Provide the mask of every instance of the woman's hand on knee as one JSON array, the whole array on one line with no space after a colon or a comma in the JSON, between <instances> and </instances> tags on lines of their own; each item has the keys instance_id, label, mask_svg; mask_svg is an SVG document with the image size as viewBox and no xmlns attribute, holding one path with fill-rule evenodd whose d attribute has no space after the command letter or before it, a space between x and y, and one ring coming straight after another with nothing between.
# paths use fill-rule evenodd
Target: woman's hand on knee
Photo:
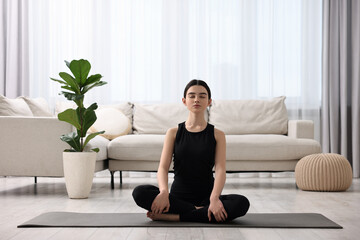
<instances>
[{"instance_id":1,"label":"woman's hand on knee","mask_svg":"<svg viewBox=\"0 0 360 240\"><path fill-rule=\"evenodd\" d=\"M164 192L160 192L156 197L153 202L151 207L151 211L154 213L158 214L161 213L165 213L169 211L170 205L169 198L169 194Z\"/></svg>"},{"instance_id":2,"label":"woman's hand on knee","mask_svg":"<svg viewBox=\"0 0 360 240\"><path fill-rule=\"evenodd\" d=\"M226 220L228 216L226 211L220 199L214 199L216 200L211 200L210 203L208 210L208 217L210 222L211 220L211 213L213 214L217 222L221 222Z\"/></svg>"}]
</instances>

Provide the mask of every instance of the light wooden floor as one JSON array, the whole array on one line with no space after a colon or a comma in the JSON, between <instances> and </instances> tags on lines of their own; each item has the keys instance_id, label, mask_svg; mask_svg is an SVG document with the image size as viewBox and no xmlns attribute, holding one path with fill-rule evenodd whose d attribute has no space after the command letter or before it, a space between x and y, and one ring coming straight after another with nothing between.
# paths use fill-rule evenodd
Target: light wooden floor
<instances>
[{"instance_id":1,"label":"light wooden floor","mask_svg":"<svg viewBox=\"0 0 360 240\"><path fill-rule=\"evenodd\" d=\"M306 192L295 188L295 181L293 177L275 177L271 178L261 177L254 178L244 177L229 177L223 192L224 194L233 193L242 194L248 197L251 203L250 212L310 212L321 213L344 227L344 229L273 229L229 228L98 228L66 228L16 229L18 225L42 213L53 211L100 212L142 212L146 212L137 207L133 201L131 195L132 190L135 186L146 183L157 184L154 177L145 178L125 177L123 185L120 190L118 181L115 190L110 190L109 177L95 177L90 198L85 200L72 200L68 199L63 178L38 178L38 182L35 186L32 178L0 177L0 239L34 239L38 240L45 239L101 239L154 239L158 240L165 239L267 239L303 239L307 240L316 239L360 239L360 179L354 179L351 188L346 192Z\"/></svg>"}]
</instances>

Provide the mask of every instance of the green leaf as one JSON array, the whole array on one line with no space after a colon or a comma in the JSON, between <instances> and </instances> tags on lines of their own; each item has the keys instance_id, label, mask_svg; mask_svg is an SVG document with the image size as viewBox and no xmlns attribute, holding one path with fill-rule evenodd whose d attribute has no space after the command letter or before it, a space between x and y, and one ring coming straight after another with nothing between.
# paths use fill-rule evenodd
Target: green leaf
<instances>
[{"instance_id":1,"label":"green leaf","mask_svg":"<svg viewBox=\"0 0 360 240\"><path fill-rule=\"evenodd\" d=\"M63 84L67 85L68 84L64 81L52 78L49 78L52 80L60 83Z\"/></svg>"},{"instance_id":2,"label":"green leaf","mask_svg":"<svg viewBox=\"0 0 360 240\"><path fill-rule=\"evenodd\" d=\"M81 127L80 122L79 124L78 116L76 110L72 109L68 109L58 114L58 118L60 121L64 121L69 123L75 127L76 129L80 129Z\"/></svg>"},{"instance_id":3,"label":"green leaf","mask_svg":"<svg viewBox=\"0 0 360 240\"><path fill-rule=\"evenodd\" d=\"M87 77L90 71L91 67L90 63L86 60L82 59L78 60L75 60L71 61L70 65L70 69L71 71L74 75L77 82L80 86L81 87L85 84Z\"/></svg>"},{"instance_id":4,"label":"green leaf","mask_svg":"<svg viewBox=\"0 0 360 240\"><path fill-rule=\"evenodd\" d=\"M92 149L91 150L97 153L99 152L99 148L94 148Z\"/></svg>"},{"instance_id":5,"label":"green leaf","mask_svg":"<svg viewBox=\"0 0 360 240\"><path fill-rule=\"evenodd\" d=\"M69 69L70 69L70 62L69 62L65 60L64 61Z\"/></svg>"},{"instance_id":6,"label":"green leaf","mask_svg":"<svg viewBox=\"0 0 360 240\"><path fill-rule=\"evenodd\" d=\"M63 94L68 100L73 101L77 104L78 108L79 107L83 106L83 103L84 95L80 95L72 93L62 91L61 94Z\"/></svg>"},{"instance_id":7,"label":"green leaf","mask_svg":"<svg viewBox=\"0 0 360 240\"><path fill-rule=\"evenodd\" d=\"M101 134L105 133L105 131L99 131L101 132L97 132L89 134L86 138L84 143L84 147L86 146L89 141L98 135Z\"/></svg>"},{"instance_id":8,"label":"green leaf","mask_svg":"<svg viewBox=\"0 0 360 240\"><path fill-rule=\"evenodd\" d=\"M82 122L82 128L78 130L78 135L82 137L85 137L87 132L89 128L93 125L97 118L95 113L94 110L96 110L98 107L99 106L95 103L93 103L93 104L86 109L87 108L81 108L81 112L80 113L80 108L77 109L77 113L79 118L79 122Z\"/></svg>"},{"instance_id":9,"label":"green leaf","mask_svg":"<svg viewBox=\"0 0 360 240\"><path fill-rule=\"evenodd\" d=\"M93 103L93 104L89 106L86 110L88 111L92 110L96 110L98 107L97 103Z\"/></svg>"},{"instance_id":10,"label":"green leaf","mask_svg":"<svg viewBox=\"0 0 360 240\"><path fill-rule=\"evenodd\" d=\"M84 95L82 95L66 92L62 91L61 94L63 94L68 100L73 101L82 100L84 97Z\"/></svg>"},{"instance_id":11,"label":"green leaf","mask_svg":"<svg viewBox=\"0 0 360 240\"><path fill-rule=\"evenodd\" d=\"M72 132L67 134L62 135L60 139L65 142L66 142L72 147L74 151L79 152L81 152L82 151L80 142L80 138L77 134L76 132Z\"/></svg>"},{"instance_id":12,"label":"green leaf","mask_svg":"<svg viewBox=\"0 0 360 240\"><path fill-rule=\"evenodd\" d=\"M87 79L84 85L83 86L83 87L99 81L100 81L100 80L103 76L100 74L94 74L96 75L92 75L88 78Z\"/></svg>"},{"instance_id":13,"label":"green leaf","mask_svg":"<svg viewBox=\"0 0 360 240\"><path fill-rule=\"evenodd\" d=\"M65 72L60 72L59 75L61 78L65 80L68 86L72 88L72 91L79 94L80 93L80 89L79 86L74 78L69 74Z\"/></svg>"},{"instance_id":14,"label":"green leaf","mask_svg":"<svg viewBox=\"0 0 360 240\"><path fill-rule=\"evenodd\" d=\"M70 87L68 86L61 86L61 88L66 89L72 91L74 90ZM76 95L76 94L75 93L75 95Z\"/></svg>"},{"instance_id":15,"label":"green leaf","mask_svg":"<svg viewBox=\"0 0 360 240\"><path fill-rule=\"evenodd\" d=\"M95 87L101 86L106 84L108 83L104 81L100 81L95 83L94 84L85 86L83 90L82 89L82 94L84 94L91 89Z\"/></svg>"},{"instance_id":16,"label":"green leaf","mask_svg":"<svg viewBox=\"0 0 360 240\"><path fill-rule=\"evenodd\" d=\"M73 149L65 149L64 152L77 152Z\"/></svg>"},{"instance_id":17,"label":"green leaf","mask_svg":"<svg viewBox=\"0 0 360 240\"><path fill-rule=\"evenodd\" d=\"M84 137L86 136L86 131L85 134L83 130L84 128L84 124L85 112L86 108L82 107L78 107L76 110L76 112L78 119L79 124L80 122L81 127L79 128L77 128L77 132L79 136L83 138Z\"/></svg>"},{"instance_id":18,"label":"green leaf","mask_svg":"<svg viewBox=\"0 0 360 240\"><path fill-rule=\"evenodd\" d=\"M85 137L87 132L89 128L93 125L97 118L94 110L93 110L95 105L97 109L97 104L95 103L88 108L89 109L81 108L81 109L79 108L76 110L79 117L79 121L80 123L82 118L82 129L78 131L79 136L81 137Z\"/></svg>"}]
</instances>

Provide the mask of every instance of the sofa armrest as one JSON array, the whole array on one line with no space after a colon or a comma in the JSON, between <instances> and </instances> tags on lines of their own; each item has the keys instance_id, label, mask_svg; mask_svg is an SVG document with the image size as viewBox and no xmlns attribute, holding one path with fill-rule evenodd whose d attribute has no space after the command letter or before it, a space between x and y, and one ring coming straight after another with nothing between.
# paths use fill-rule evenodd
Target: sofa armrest
<instances>
[{"instance_id":1,"label":"sofa armrest","mask_svg":"<svg viewBox=\"0 0 360 240\"><path fill-rule=\"evenodd\" d=\"M54 117L28 117L0 116L0 175L5 176L63 176L62 157L62 153L69 145L59 139L61 135L73 131L72 125L61 121Z\"/></svg>"},{"instance_id":2,"label":"sofa armrest","mask_svg":"<svg viewBox=\"0 0 360 240\"><path fill-rule=\"evenodd\" d=\"M290 137L297 138L301 138L314 139L314 124L312 120L289 120L288 123L288 136Z\"/></svg>"}]
</instances>

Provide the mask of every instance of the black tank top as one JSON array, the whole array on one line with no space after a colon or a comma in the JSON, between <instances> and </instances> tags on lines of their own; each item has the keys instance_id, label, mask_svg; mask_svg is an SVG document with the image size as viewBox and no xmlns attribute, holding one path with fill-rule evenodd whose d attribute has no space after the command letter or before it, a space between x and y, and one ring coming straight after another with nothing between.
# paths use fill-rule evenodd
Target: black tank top
<instances>
[{"instance_id":1,"label":"black tank top","mask_svg":"<svg viewBox=\"0 0 360 240\"><path fill-rule=\"evenodd\" d=\"M174 181L171 190L172 194L182 199L198 204L207 198L209 198L213 187L214 181L212 169L213 169L215 161L215 152L216 142L214 134L214 126L209 123L203 131L197 132L189 132L185 126L185 122L179 124L174 146L174 153L173 157L174 165Z\"/></svg>"}]
</instances>

